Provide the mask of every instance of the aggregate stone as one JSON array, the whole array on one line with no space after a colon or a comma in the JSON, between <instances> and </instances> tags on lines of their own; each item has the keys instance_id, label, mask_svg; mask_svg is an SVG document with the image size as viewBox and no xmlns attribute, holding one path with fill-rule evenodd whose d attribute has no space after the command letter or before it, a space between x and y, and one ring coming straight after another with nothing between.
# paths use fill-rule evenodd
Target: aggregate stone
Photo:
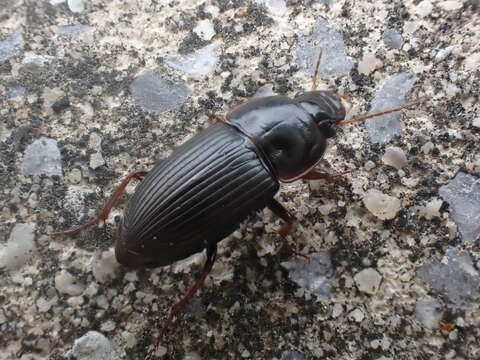
<instances>
[{"instance_id":1,"label":"aggregate stone","mask_svg":"<svg viewBox=\"0 0 480 360\"><path fill-rule=\"evenodd\" d=\"M22 33L23 33L23 29L16 29L12 33L2 40L0 40L0 63L1 63L20 54L24 44Z\"/></svg>"},{"instance_id":2,"label":"aggregate stone","mask_svg":"<svg viewBox=\"0 0 480 360\"><path fill-rule=\"evenodd\" d=\"M0 245L0 269L13 270L19 269L21 267L30 259L35 249L34 236L34 228L29 224L18 223L13 228L10 234L7 244L3 245Z\"/></svg>"},{"instance_id":3,"label":"aggregate stone","mask_svg":"<svg viewBox=\"0 0 480 360\"><path fill-rule=\"evenodd\" d=\"M140 75L135 78L130 87L135 103L147 112L151 112L157 114L166 111L178 108L186 101L190 94L189 88L184 83L175 83L162 77L161 75L150 69L148 69L143 71Z\"/></svg>"},{"instance_id":4,"label":"aggregate stone","mask_svg":"<svg viewBox=\"0 0 480 360\"><path fill-rule=\"evenodd\" d=\"M62 176L62 170L61 155L56 140L42 137L36 140L26 148L21 168L22 173L26 175L39 175L43 174L49 176L55 176L53 175Z\"/></svg>"},{"instance_id":5,"label":"aggregate stone","mask_svg":"<svg viewBox=\"0 0 480 360\"><path fill-rule=\"evenodd\" d=\"M71 350L70 350L65 354L67 359L74 360L120 360L121 358L117 350L110 340L100 333L95 331L90 331L76 340Z\"/></svg>"}]
</instances>

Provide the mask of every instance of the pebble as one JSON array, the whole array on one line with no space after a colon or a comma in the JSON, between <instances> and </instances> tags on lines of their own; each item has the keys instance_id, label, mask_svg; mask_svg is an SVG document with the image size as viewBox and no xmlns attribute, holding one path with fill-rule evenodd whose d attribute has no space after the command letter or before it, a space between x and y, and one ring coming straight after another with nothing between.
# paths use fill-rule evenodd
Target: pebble
<instances>
[{"instance_id":1,"label":"pebble","mask_svg":"<svg viewBox=\"0 0 480 360\"><path fill-rule=\"evenodd\" d=\"M368 171L369 171L375 168L376 166L376 165L373 161L369 160L364 164L365 169Z\"/></svg>"},{"instance_id":2,"label":"pebble","mask_svg":"<svg viewBox=\"0 0 480 360\"><path fill-rule=\"evenodd\" d=\"M426 17L430 15L433 9L433 5L431 1L429 0L423 0L425 1L421 1L416 7L416 14L420 16L421 17Z\"/></svg>"},{"instance_id":3,"label":"pebble","mask_svg":"<svg viewBox=\"0 0 480 360\"><path fill-rule=\"evenodd\" d=\"M439 217L440 215L440 209L443 203L444 202L440 199L435 198L431 200L423 207L419 207L419 214L420 216L424 216L427 220L431 220L435 217Z\"/></svg>"},{"instance_id":4,"label":"pebble","mask_svg":"<svg viewBox=\"0 0 480 360\"><path fill-rule=\"evenodd\" d=\"M435 147L433 143L431 142L426 142L421 148L422 152L425 154L427 154L431 152Z\"/></svg>"},{"instance_id":5,"label":"pebble","mask_svg":"<svg viewBox=\"0 0 480 360\"><path fill-rule=\"evenodd\" d=\"M0 41L0 63L1 63L20 54L20 53L23 48L24 43L22 35L23 31L22 29L15 30L8 36L3 40Z\"/></svg>"},{"instance_id":6,"label":"pebble","mask_svg":"<svg viewBox=\"0 0 480 360\"><path fill-rule=\"evenodd\" d=\"M97 282L102 283L107 283L118 277L120 273L120 265L116 260L114 250L112 249L102 253L101 255L96 257L93 262L92 267L92 272Z\"/></svg>"},{"instance_id":7,"label":"pebble","mask_svg":"<svg viewBox=\"0 0 480 360\"><path fill-rule=\"evenodd\" d=\"M463 6L463 2L462 1L454 0L442 0L444 1L440 1L438 4L441 8L447 11L456 11L462 9Z\"/></svg>"},{"instance_id":8,"label":"pebble","mask_svg":"<svg viewBox=\"0 0 480 360\"><path fill-rule=\"evenodd\" d=\"M363 201L366 207L373 215L382 220L394 219L401 206L401 201L394 197L385 194L375 189L371 189L364 195Z\"/></svg>"},{"instance_id":9,"label":"pebble","mask_svg":"<svg viewBox=\"0 0 480 360\"><path fill-rule=\"evenodd\" d=\"M85 285L76 279L76 277L67 271L63 270L55 276L55 286L57 290L61 293L73 296L78 296L82 294L85 289Z\"/></svg>"},{"instance_id":10,"label":"pebble","mask_svg":"<svg viewBox=\"0 0 480 360\"><path fill-rule=\"evenodd\" d=\"M200 38L206 41L209 41L216 35L213 24L209 19L204 19L206 20L200 20L197 24L193 30L193 32L197 34Z\"/></svg>"},{"instance_id":11,"label":"pebble","mask_svg":"<svg viewBox=\"0 0 480 360\"><path fill-rule=\"evenodd\" d=\"M376 57L374 53L365 53L361 61L359 62L358 67L358 71L363 74L368 75L374 71L375 70L381 69L383 66L383 62L379 59Z\"/></svg>"},{"instance_id":12,"label":"pebble","mask_svg":"<svg viewBox=\"0 0 480 360\"><path fill-rule=\"evenodd\" d=\"M443 315L442 304L438 300L431 298L425 298L417 301L415 307L416 319L421 323L427 328L432 329L437 329L441 320Z\"/></svg>"},{"instance_id":13,"label":"pebble","mask_svg":"<svg viewBox=\"0 0 480 360\"><path fill-rule=\"evenodd\" d=\"M474 267L471 257L467 252L462 252L454 248L450 248L446 252L444 257L441 262L434 257L425 263L417 272L417 277L429 284L433 288L440 293L446 296L457 306L461 307L470 305L474 299L480 295L480 276L478 272Z\"/></svg>"},{"instance_id":14,"label":"pebble","mask_svg":"<svg viewBox=\"0 0 480 360\"><path fill-rule=\"evenodd\" d=\"M67 0L67 3L70 10L71 11L75 13L79 13L84 11L85 9L85 4L84 0Z\"/></svg>"},{"instance_id":15,"label":"pebble","mask_svg":"<svg viewBox=\"0 0 480 360\"><path fill-rule=\"evenodd\" d=\"M399 73L391 76L385 81L381 89L378 90L372 102L369 114L380 112L405 104L405 97L413 86L416 78L409 78L408 74L404 73ZM400 120L401 112L395 112L390 114L385 115L369 119L365 121L365 126L368 131L371 143L387 143L393 136L402 134L402 130Z\"/></svg>"},{"instance_id":16,"label":"pebble","mask_svg":"<svg viewBox=\"0 0 480 360\"><path fill-rule=\"evenodd\" d=\"M42 137L36 140L26 148L23 160L21 166L21 172L25 175L33 175L62 176L62 170L61 155L56 140Z\"/></svg>"},{"instance_id":17,"label":"pebble","mask_svg":"<svg viewBox=\"0 0 480 360\"><path fill-rule=\"evenodd\" d=\"M84 360L96 360L100 359L105 360L122 360L117 350L111 342L101 333L94 331L90 331L75 341L73 347L65 355L67 359Z\"/></svg>"},{"instance_id":18,"label":"pebble","mask_svg":"<svg viewBox=\"0 0 480 360\"><path fill-rule=\"evenodd\" d=\"M332 283L335 278L335 273L331 262L331 258L328 252L309 253L309 260L299 257L293 260L281 263L281 266L288 270L288 277L298 285L303 288L314 294L319 298L323 300L330 298L332 287Z\"/></svg>"},{"instance_id":19,"label":"pebble","mask_svg":"<svg viewBox=\"0 0 480 360\"><path fill-rule=\"evenodd\" d=\"M396 168L396 169L400 169L406 166L407 166L408 162L406 156L404 152L401 148L397 147L388 147L382 157L382 161L387 165L389 165Z\"/></svg>"},{"instance_id":20,"label":"pebble","mask_svg":"<svg viewBox=\"0 0 480 360\"><path fill-rule=\"evenodd\" d=\"M285 350L287 351L283 351L281 355L281 360L304 360L305 358L305 356L301 353L295 350Z\"/></svg>"},{"instance_id":21,"label":"pebble","mask_svg":"<svg viewBox=\"0 0 480 360\"><path fill-rule=\"evenodd\" d=\"M352 320L359 323L362 322L365 317L365 315L363 311L361 309L357 308L350 312L349 317Z\"/></svg>"},{"instance_id":22,"label":"pebble","mask_svg":"<svg viewBox=\"0 0 480 360\"><path fill-rule=\"evenodd\" d=\"M477 128L480 128L480 117L475 118L472 122L472 125Z\"/></svg>"},{"instance_id":23,"label":"pebble","mask_svg":"<svg viewBox=\"0 0 480 360\"><path fill-rule=\"evenodd\" d=\"M20 223L16 223L10 234L8 241L5 245L0 245L0 269L3 268L7 270L16 270L20 268L25 264L26 264L33 254L35 250L34 236L34 229L30 224Z\"/></svg>"},{"instance_id":24,"label":"pebble","mask_svg":"<svg viewBox=\"0 0 480 360\"><path fill-rule=\"evenodd\" d=\"M90 155L90 160L89 164L90 168L94 170L106 164L102 154L99 152L95 152Z\"/></svg>"},{"instance_id":25,"label":"pebble","mask_svg":"<svg viewBox=\"0 0 480 360\"><path fill-rule=\"evenodd\" d=\"M188 74L206 75L212 73L218 61L218 50L220 46L217 44L211 44L186 55L173 55L167 54L162 56L170 67Z\"/></svg>"},{"instance_id":26,"label":"pebble","mask_svg":"<svg viewBox=\"0 0 480 360\"><path fill-rule=\"evenodd\" d=\"M296 55L296 61L298 66L310 75L313 75L320 50L322 50L322 55L318 77L321 78L335 78L349 74L354 64L354 60L347 56L347 51L342 34L335 29L335 24L323 18L319 18L314 26L313 32L309 35L300 37L298 43Z\"/></svg>"},{"instance_id":27,"label":"pebble","mask_svg":"<svg viewBox=\"0 0 480 360\"><path fill-rule=\"evenodd\" d=\"M373 295L377 292L380 286L381 280L382 282L382 277L375 269L371 268L366 268L358 273L354 276L354 280L359 290L362 292Z\"/></svg>"},{"instance_id":28,"label":"pebble","mask_svg":"<svg viewBox=\"0 0 480 360\"><path fill-rule=\"evenodd\" d=\"M448 57L455 49L455 45L451 45L439 50L435 56L435 61L438 62L442 61Z\"/></svg>"},{"instance_id":29,"label":"pebble","mask_svg":"<svg viewBox=\"0 0 480 360\"><path fill-rule=\"evenodd\" d=\"M130 87L133 98L136 104L141 107L144 111L154 113L156 114L178 108L185 103L190 94L190 89L183 83L175 83L162 77L161 75L150 69L145 69L140 75L135 78Z\"/></svg>"},{"instance_id":30,"label":"pebble","mask_svg":"<svg viewBox=\"0 0 480 360\"><path fill-rule=\"evenodd\" d=\"M272 14L271 15L280 17L284 16L287 12L287 8L285 0L254 0L255 3L264 6L268 13Z\"/></svg>"},{"instance_id":31,"label":"pebble","mask_svg":"<svg viewBox=\"0 0 480 360\"><path fill-rule=\"evenodd\" d=\"M28 53L30 54L25 54L24 60L23 58L22 63L22 69L31 72L41 72L48 68L52 64L55 59L55 57L47 55L40 55Z\"/></svg>"},{"instance_id":32,"label":"pebble","mask_svg":"<svg viewBox=\"0 0 480 360\"><path fill-rule=\"evenodd\" d=\"M450 205L450 214L457 225L462 236L463 241L471 243L480 238L480 179L465 173L459 172L451 182L447 185L441 186L439 190L439 195Z\"/></svg>"},{"instance_id":33,"label":"pebble","mask_svg":"<svg viewBox=\"0 0 480 360\"><path fill-rule=\"evenodd\" d=\"M395 49L399 49L402 47L404 40L402 36L396 29L390 28L384 31L383 40L386 45L390 47Z\"/></svg>"}]
</instances>

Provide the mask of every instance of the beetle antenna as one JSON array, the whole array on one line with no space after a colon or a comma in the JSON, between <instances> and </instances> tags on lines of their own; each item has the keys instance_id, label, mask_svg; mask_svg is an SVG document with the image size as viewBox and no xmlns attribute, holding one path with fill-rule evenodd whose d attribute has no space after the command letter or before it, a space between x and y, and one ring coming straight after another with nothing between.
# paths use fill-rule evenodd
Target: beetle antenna
<instances>
[{"instance_id":1,"label":"beetle antenna","mask_svg":"<svg viewBox=\"0 0 480 360\"><path fill-rule=\"evenodd\" d=\"M320 48L320 52L318 57L317 60L314 73L312 77L312 86L311 91L315 91L317 87L317 78L320 66L320 64L323 52L323 48Z\"/></svg>"},{"instance_id":2,"label":"beetle antenna","mask_svg":"<svg viewBox=\"0 0 480 360\"><path fill-rule=\"evenodd\" d=\"M350 120L344 120L337 123L337 125L344 125L361 122L371 118L377 117L395 112L408 108L415 106L424 102L428 99L425 97L413 102L409 103L396 107L380 112L359 116L361 117L354 118Z\"/></svg>"}]
</instances>

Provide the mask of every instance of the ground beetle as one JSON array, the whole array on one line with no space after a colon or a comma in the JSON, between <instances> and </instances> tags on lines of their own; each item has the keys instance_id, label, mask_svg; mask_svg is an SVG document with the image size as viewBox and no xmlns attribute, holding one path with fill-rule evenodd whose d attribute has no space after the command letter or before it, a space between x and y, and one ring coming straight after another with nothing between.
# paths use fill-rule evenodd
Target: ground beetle
<instances>
[{"instance_id":1,"label":"ground beetle","mask_svg":"<svg viewBox=\"0 0 480 360\"><path fill-rule=\"evenodd\" d=\"M297 94L293 99L285 96L272 95L255 97L230 111L224 120L219 120L174 150L169 157L160 161L148 172L136 172L127 177L116 190L98 216L87 224L70 231L52 234L53 236L72 235L88 227L106 220L111 209L132 179L142 179L127 207L119 227L115 251L118 262L128 267L155 267L167 265L207 249L207 259L200 277L184 297L171 308L169 316L154 347L150 349L147 358L151 359L177 312L181 310L203 284L215 261L217 250L217 243L232 233L249 214L267 207L286 222L277 231L283 241L294 226L294 217L273 197L279 189L279 182L290 182L301 179L330 179L344 174L325 174L314 169L326 150L327 140L335 135L335 127L400 110L421 103L418 101L383 112L345 121L346 111L342 102L345 98L332 92L315 90L320 56L313 76L311 91Z\"/></svg>"}]
</instances>

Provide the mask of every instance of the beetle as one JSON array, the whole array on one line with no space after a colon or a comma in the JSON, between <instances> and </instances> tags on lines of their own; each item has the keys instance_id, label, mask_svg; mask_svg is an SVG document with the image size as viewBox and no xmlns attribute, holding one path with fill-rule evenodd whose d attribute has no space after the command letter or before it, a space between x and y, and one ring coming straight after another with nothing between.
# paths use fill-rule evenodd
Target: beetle
<instances>
[{"instance_id":1,"label":"beetle","mask_svg":"<svg viewBox=\"0 0 480 360\"><path fill-rule=\"evenodd\" d=\"M130 268L150 268L168 265L206 249L207 258L200 276L184 297L172 307L155 346L150 349L147 358L152 358L174 317L188 302L204 282L215 261L218 243L233 232L249 214L267 207L285 222L277 231L283 241L293 228L295 219L274 197L281 184L303 179L331 179L344 174L328 174L317 171L316 167L326 150L328 140L335 136L337 126L362 121L368 118L393 112L418 104L421 100L382 112L350 120L345 120L347 112L342 102L345 98L330 91L316 91L316 81L320 59L319 55L310 91L298 94L293 98L277 95L256 97L236 107L228 113L225 119L212 124L175 149L170 156L158 162L149 172L141 171L129 175L116 190L97 217L86 224L69 231L51 234L52 236L73 235L88 227L106 220L112 207L133 179L141 179L118 227L115 254L119 263Z\"/></svg>"}]
</instances>

